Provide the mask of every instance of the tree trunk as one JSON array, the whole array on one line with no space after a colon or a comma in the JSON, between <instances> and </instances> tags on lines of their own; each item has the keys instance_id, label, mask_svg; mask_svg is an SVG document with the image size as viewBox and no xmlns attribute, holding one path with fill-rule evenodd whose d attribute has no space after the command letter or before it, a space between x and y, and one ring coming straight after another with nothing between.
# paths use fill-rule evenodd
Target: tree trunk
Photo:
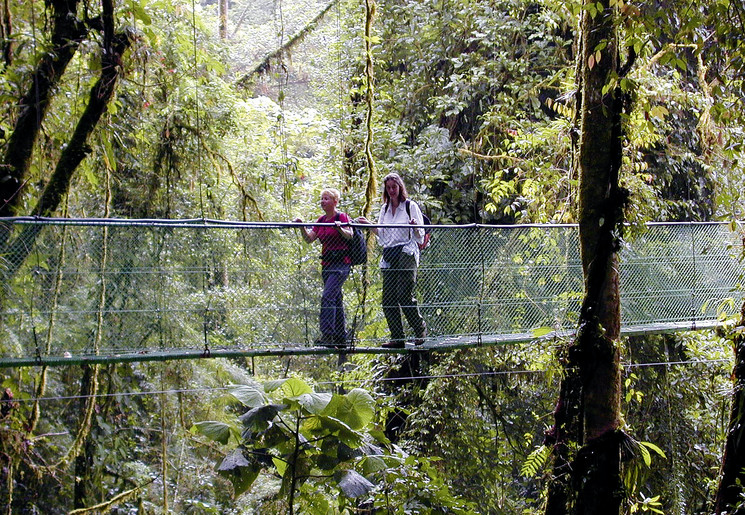
<instances>
[{"instance_id":1,"label":"tree trunk","mask_svg":"<svg viewBox=\"0 0 745 515\"><path fill-rule=\"evenodd\" d=\"M3 63L6 68L12 64L13 46L11 36L13 30L12 27L12 17L8 0L2 0L2 4L0 7L0 52Z\"/></svg>"},{"instance_id":2,"label":"tree trunk","mask_svg":"<svg viewBox=\"0 0 745 515\"><path fill-rule=\"evenodd\" d=\"M613 76L619 73L615 7L610 7L610 0L603 0L603 10L592 16L589 10L584 10L582 26L582 101L579 158L580 171L579 216L580 243L585 289L576 341L581 382L582 430L583 445L578 453L575 470L578 481L577 513L607 515L621 512L622 503L620 410L621 390L620 357L618 342L620 334L620 302L617 252L626 196L618 183L623 148L621 118L623 103L621 92L612 87L609 93L603 93Z\"/></svg>"},{"instance_id":3,"label":"tree trunk","mask_svg":"<svg viewBox=\"0 0 745 515\"><path fill-rule=\"evenodd\" d=\"M557 404L554 413L554 425L546 434L545 443L552 448L552 472L548 486L545 515L563 515L572 511L576 503L576 492L573 486L572 463L575 457L574 449L578 448L582 440L581 409L581 386L579 372L579 357L576 344L573 342L561 349L559 359L563 372ZM584 39L579 38L577 42L577 58L575 66L575 80L576 88L573 127L570 133L573 156L579 156L579 130L577 120L581 118L582 108L582 96L579 92L583 89L582 61ZM576 159L572 161L572 173L579 176L579 166Z\"/></svg>"},{"instance_id":4,"label":"tree trunk","mask_svg":"<svg viewBox=\"0 0 745 515\"><path fill-rule=\"evenodd\" d=\"M256 75L263 74L270 70L274 61L279 61L283 55L287 54L304 41L305 37L309 34L322 22L325 17L337 3L340 0L331 0L327 6L320 12L305 26L297 33L291 37L285 44L271 52L264 60L250 71L242 76L237 82L238 86L249 87L252 83Z\"/></svg>"},{"instance_id":5,"label":"tree trunk","mask_svg":"<svg viewBox=\"0 0 745 515\"><path fill-rule=\"evenodd\" d=\"M554 425L546 434L545 445L551 446L553 463L551 478L548 485L547 501L545 511L546 515L563 515L571 512L576 503L576 493L573 488L573 471L572 463L575 457L572 449L582 441L580 420L581 416L581 386L579 372L578 349L576 345L571 345L565 352L566 356L560 358L564 375L561 382L559 397L554 413Z\"/></svg>"},{"instance_id":6,"label":"tree trunk","mask_svg":"<svg viewBox=\"0 0 745 515\"><path fill-rule=\"evenodd\" d=\"M219 0L219 38L225 40L228 36L228 14L229 4L228 0Z\"/></svg>"},{"instance_id":7,"label":"tree trunk","mask_svg":"<svg viewBox=\"0 0 745 515\"><path fill-rule=\"evenodd\" d=\"M420 352L406 354L397 359L396 365L391 367L386 375L385 385L388 389L389 395L396 396L396 405L387 415L384 432L387 438L394 443L398 442L402 433L405 429L409 413L421 404L421 394L425 389L428 382L427 378L417 379L422 376L422 359L426 363L429 357Z\"/></svg>"},{"instance_id":8,"label":"tree trunk","mask_svg":"<svg viewBox=\"0 0 745 515\"><path fill-rule=\"evenodd\" d=\"M82 417L80 422L81 426L80 430L84 431L85 435L79 453L75 456L74 463L74 473L76 478L73 491L73 507L77 509L84 508L87 504L91 495L89 488L91 482L94 460L94 453L92 447L91 431L93 420L87 421ZM95 386L94 370L90 366L85 366L83 370L83 375L81 379L81 393L82 401L79 407L79 412L85 412L87 400L86 397L93 393Z\"/></svg>"},{"instance_id":9,"label":"tree trunk","mask_svg":"<svg viewBox=\"0 0 745 515\"><path fill-rule=\"evenodd\" d=\"M735 511L735 507L741 502L745 483L745 334L739 332L734 337L735 356L736 360L734 371L734 389L730 416L721 471L721 476L715 503L715 513L743 513L742 509ZM739 325L741 327L745 326L745 303L743 303Z\"/></svg>"},{"instance_id":10,"label":"tree trunk","mask_svg":"<svg viewBox=\"0 0 745 515\"><path fill-rule=\"evenodd\" d=\"M616 23L616 7L611 8L609 0L602 0L603 9L595 12L587 7L583 12L577 80L580 130L578 153L580 187L578 212L581 254L584 280L584 296L575 340L568 350L564 365L566 371L555 413L555 424L546 440L553 445L553 477L550 484L546 513L553 515L566 513L611 515L621 513L623 490L621 475L621 444L624 436L620 429L621 376L618 341L620 336L620 301L617 251L623 223L623 208L628 196L618 183L623 147L622 115L626 99L617 87L605 92L614 76L620 75ZM582 445L575 457L570 456L571 443Z\"/></svg>"}]
</instances>

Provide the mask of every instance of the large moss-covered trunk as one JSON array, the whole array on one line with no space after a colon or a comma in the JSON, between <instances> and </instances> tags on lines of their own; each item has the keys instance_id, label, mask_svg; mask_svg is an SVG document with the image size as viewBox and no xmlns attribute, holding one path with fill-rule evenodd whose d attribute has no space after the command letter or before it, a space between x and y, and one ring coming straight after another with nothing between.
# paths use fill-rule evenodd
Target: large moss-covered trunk
<instances>
[{"instance_id":1,"label":"large moss-covered trunk","mask_svg":"<svg viewBox=\"0 0 745 515\"><path fill-rule=\"evenodd\" d=\"M608 86L611 78L618 73L619 64L615 9L604 2L603 11L585 10L582 25L577 82L579 86L577 94L579 126L578 169L580 184L578 214L584 283L584 296L576 338L567 351L564 365L566 372L555 414L555 424L548 440L554 448L554 476L550 486L546 513L619 514L622 506L620 407L621 393L620 356L618 344L620 333L620 302L617 252L626 195L618 182L623 147L621 116L625 102L619 90Z\"/></svg>"},{"instance_id":2,"label":"large moss-covered trunk","mask_svg":"<svg viewBox=\"0 0 745 515\"><path fill-rule=\"evenodd\" d=\"M124 54L134 42L135 35L129 28L115 33L114 5L113 0L101 0L102 14L100 21L103 39L101 66L98 79L90 91L87 103L62 153L37 200L31 214L38 216L53 216L69 190L74 175L80 164L90 152L88 141L113 98L123 69L122 62ZM37 91L40 86L33 86L30 93L22 101L24 107L9 141L4 164L9 173L0 183L0 198L5 199L0 216L15 215L22 184L26 179L35 140L41 128L41 120L53 93L53 86L73 55L67 55L73 42L53 32L52 39L61 38L51 55L61 54L65 56L64 62L42 59L35 72L33 84L43 84L43 91ZM7 270L8 277L13 275L29 253L38 228L29 227L22 236L8 243L7 225L0 229L0 243L7 244L6 253L12 266ZM55 5L55 29L66 34L82 24L75 17L76 2L55 2L66 5L67 10ZM45 99L32 102L31 98ZM58 29L57 25L66 27Z\"/></svg>"},{"instance_id":3,"label":"large moss-covered trunk","mask_svg":"<svg viewBox=\"0 0 745 515\"><path fill-rule=\"evenodd\" d=\"M618 73L618 47L616 31L616 13L606 0L603 10L594 16L585 10L582 27L583 51L581 59L582 91L581 131L579 154L580 176L579 219L581 252L585 289L577 337L582 393L581 397L583 434L582 446L578 454L575 470L579 477L577 513L596 514L620 513L622 498L620 471L620 357L618 343L620 332L620 304L617 248L620 229L622 225L625 196L619 185L619 173L622 155L622 138L621 119L623 100L617 90L607 87L612 77Z\"/></svg>"}]
</instances>

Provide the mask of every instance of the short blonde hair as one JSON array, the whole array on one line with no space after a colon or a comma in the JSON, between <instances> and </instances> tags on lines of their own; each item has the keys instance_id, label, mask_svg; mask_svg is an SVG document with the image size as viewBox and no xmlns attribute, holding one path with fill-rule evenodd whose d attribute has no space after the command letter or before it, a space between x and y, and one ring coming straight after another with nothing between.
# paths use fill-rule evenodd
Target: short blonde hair
<instances>
[{"instance_id":1,"label":"short blonde hair","mask_svg":"<svg viewBox=\"0 0 745 515\"><path fill-rule=\"evenodd\" d=\"M338 189L332 188L326 188L321 191L321 195L322 197L325 193L338 203L340 200L340 193Z\"/></svg>"}]
</instances>

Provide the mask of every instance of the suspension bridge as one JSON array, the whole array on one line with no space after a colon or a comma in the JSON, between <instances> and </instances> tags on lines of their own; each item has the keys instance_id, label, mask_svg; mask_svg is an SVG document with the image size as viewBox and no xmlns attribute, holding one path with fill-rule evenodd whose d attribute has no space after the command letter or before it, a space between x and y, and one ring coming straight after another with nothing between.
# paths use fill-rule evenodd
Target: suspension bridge
<instances>
[{"instance_id":1,"label":"suspension bridge","mask_svg":"<svg viewBox=\"0 0 745 515\"><path fill-rule=\"evenodd\" d=\"M0 368L227 357L271 356L334 353L341 351L316 347L321 288L319 246L304 244L299 235L299 224L186 220L61 219L15 218L0 220L9 237L0 264L2 283ZM401 350L380 348L389 336L380 305L379 247L370 245L368 267L356 266L345 284L345 305L351 338L347 353L379 353L445 350L475 346L551 340L571 337L576 325L583 289L577 226L571 225L499 225L432 225L433 244L422 253L418 277L419 306L430 330L424 345ZM622 329L624 336L711 328L720 325L723 313L736 313L742 301L743 226L714 223L652 223L636 229L620 253Z\"/></svg>"}]
</instances>

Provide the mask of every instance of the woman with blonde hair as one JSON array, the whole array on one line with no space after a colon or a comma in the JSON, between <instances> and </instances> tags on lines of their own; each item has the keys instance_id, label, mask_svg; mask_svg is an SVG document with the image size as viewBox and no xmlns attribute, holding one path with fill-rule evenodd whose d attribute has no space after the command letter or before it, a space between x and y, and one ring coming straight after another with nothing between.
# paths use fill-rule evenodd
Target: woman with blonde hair
<instances>
[{"instance_id":1,"label":"woman with blonde hair","mask_svg":"<svg viewBox=\"0 0 745 515\"><path fill-rule=\"evenodd\" d=\"M314 343L327 347L344 347L347 339L342 287L350 272L351 266L348 243L353 238L353 232L348 215L336 209L341 196L338 190L333 188L326 188L321 193L320 206L325 213L317 219L317 224L334 224L332 225L314 225L310 229L301 226L301 234L306 242L311 243L317 239L322 243L322 254L321 259L323 287L320 314L320 328L321 336ZM303 223L301 218L295 218L295 222Z\"/></svg>"},{"instance_id":2,"label":"woman with blonde hair","mask_svg":"<svg viewBox=\"0 0 745 515\"><path fill-rule=\"evenodd\" d=\"M419 345L424 343L427 333L426 325L418 307L415 291L420 252L419 244L423 242L425 232L423 228L401 227L380 227L372 229L383 249L380 265L383 282L382 297L383 310L391 335L391 340L382 346L389 348L403 348L405 344L405 336L402 319L402 312L415 334L414 344ZM377 223L384 225L393 224L422 226L424 222L421 211L417 203L407 198L406 188L400 176L395 173L389 173L383 180L382 204ZM360 217L357 222L370 223L365 217Z\"/></svg>"}]
</instances>

